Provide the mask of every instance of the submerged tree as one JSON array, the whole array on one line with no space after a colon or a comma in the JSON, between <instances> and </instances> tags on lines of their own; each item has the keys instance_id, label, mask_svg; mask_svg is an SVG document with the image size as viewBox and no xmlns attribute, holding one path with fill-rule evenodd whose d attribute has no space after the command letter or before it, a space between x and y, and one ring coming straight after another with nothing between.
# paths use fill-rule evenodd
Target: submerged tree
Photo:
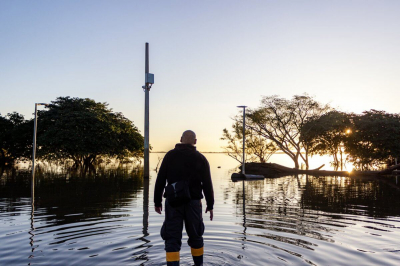
<instances>
[{"instance_id":1,"label":"submerged tree","mask_svg":"<svg viewBox=\"0 0 400 266\"><path fill-rule=\"evenodd\" d=\"M259 162L263 163L267 162L270 157L276 152L277 148L272 142L257 134L251 129L245 129L245 143L246 145L245 150L246 162ZM241 163L243 159L243 128L242 124L239 120L239 117L236 117L236 120L232 126L232 130L231 134L226 128L223 131L223 135L221 139L228 142L227 146L223 147L224 151L232 158Z\"/></svg>"},{"instance_id":2,"label":"submerged tree","mask_svg":"<svg viewBox=\"0 0 400 266\"><path fill-rule=\"evenodd\" d=\"M387 160L393 158L399 158L400 154L400 142L399 138L400 134L400 114L389 114L384 111L370 110L371 111L366 111L361 115L352 115L351 118L353 125L353 129L346 139L345 144L346 151L349 155L349 160L355 165L357 169L364 170L378 167Z\"/></svg>"},{"instance_id":3,"label":"submerged tree","mask_svg":"<svg viewBox=\"0 0 400 266\"><path fill-rule=\"evenodd\" d=\"M143 149L143 138L134 124L120 113L113 113L106 103L100 103L90 99L63 97L59 97L48 106L46 111L39 111L38 146L38 156L51 160L61 160L70 159L74 161L76 165L91 165L101 156L108 156L120 158L128 156L141 156Z\"/></svg>"},{"instance_id":4,"label":"submerged tree","mask_svg":"<svg viewBox=\"0 0 400 266\"><path fill-rule=\"evenodd\" d=\"M290 157L294 161L295 168L299 169L299 158L305 163L307 170L309 167L309 146L307 142L300 138L300 133L303 126L306 122L308 118L319 116L325 113L330 109L328 105L323 105L317 102L311 97L307 95L296 95L290 100L284 99L277 96L269 96L262 99L260 108L250 109L247 115L250 122L248 128L252 130L257 134L274 143L279 149Z\"/></svg>"},{"instance_id":5,"label":"submerged tree","mask_svg":"<svg viewBox=\"0 0 400 266\"><path fill-rule=\"evenodd\" d=\"M322 155L327 154L333 156L333 165L336 171L340 166L343 171L343 146L347 136L351 131L352 126L349 115L345 113L337 111L332 111L322 115L309 118L301 129L301 139L308 144L309 150L311 155L315 154Z\"/></svg>"}]
</instances>

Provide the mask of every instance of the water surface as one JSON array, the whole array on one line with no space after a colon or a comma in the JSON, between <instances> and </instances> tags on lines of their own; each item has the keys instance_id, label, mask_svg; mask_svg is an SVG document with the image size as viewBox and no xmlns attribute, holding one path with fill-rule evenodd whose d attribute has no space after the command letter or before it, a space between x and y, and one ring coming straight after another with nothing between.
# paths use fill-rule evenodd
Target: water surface
<instances>
[{"instance_id":1,"label":"water surface","mask_svg":"<svg viewBox=\"0 0 400 266\"><path fill-rule=\"evenodd\" d=\"M383 179L367 178L319 177L301 175L247 182L243 192L243 184L230 182L230 171L237 163L223 154L205 154L210 161L216 199L214 221L209 221L208 215L204 214L206 228L205 237L205 265L350 265L400 265L400 187L395 177ZM31 207L29 171L5 172L0 181L0 265L165 265L164 244L159 234L164 217L155 213L152 197L156 173L152 171L150 180L146 182L131 168L99 172L95 177L76 177L72 174L42 174L37 177L35 195L34 212ZM193 265L185 232L181 253L181 265ZM151 165L154 169L161 154L151 154Z\"/></svg>"}]
</instances>

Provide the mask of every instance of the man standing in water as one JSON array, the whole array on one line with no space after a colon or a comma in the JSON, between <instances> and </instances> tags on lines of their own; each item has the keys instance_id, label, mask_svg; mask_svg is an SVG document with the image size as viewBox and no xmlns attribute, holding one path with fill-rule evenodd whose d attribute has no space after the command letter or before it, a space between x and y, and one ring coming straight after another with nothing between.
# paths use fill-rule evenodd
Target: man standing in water
<instances>
[{"instance_id":1,"label":"man standing in water","mask_svg":"<svg viewBox=\"0 0 400 266\"><path fill-rule=\"evenodd\" d=\"M168 200L165 201L165 220L161 229L161 236L165 242L166 258L168 266L175 266L179 265L180 257L179 252L181 248L182 241L183 221L185 224L185 228L188 235L188 244L191 248L193 259L196 266L203 265L203 255L204 251L203 234L205 229L202 216L202 206L201 199L205 196L207 206L205 213L210 212L210 220L213 220L213 211L214 197L213 188L208 160L193 146L197 143L195 132L188 130L183 133L179 144L176 144L175 148L167 153L164 158L159 171L155 185L154 196L155 211L160 214L162 210L162 196L166 183L169 185L181 181L186 180L188 184L191 198L190 202L177 207L173 207L168 204Z\"/></svg>"}]
</instances>

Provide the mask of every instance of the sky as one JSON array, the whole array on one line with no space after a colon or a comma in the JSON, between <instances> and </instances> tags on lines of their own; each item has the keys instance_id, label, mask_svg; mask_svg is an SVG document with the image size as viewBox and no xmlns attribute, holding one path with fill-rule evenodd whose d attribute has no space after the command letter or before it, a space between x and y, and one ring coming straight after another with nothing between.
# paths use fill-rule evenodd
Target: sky
<instances>
[{"instance_id":1,"label":"sky","mask_svg":"<svg viewBox=\"0 0 400 266\"><path fill-rule=\"evenodd\" d=\"M91 98L98 102L107 102L114 111L124 113L144 135L144 70L145 42L150 45L150 72L155 74L155 83L150 92L150 143L155 151L166 151L174 147L185 129L196 131L199 151L220 151L225 144L221 139L223 129L231 127L233 117L240 111L236 106L245 105L254 108L258 107L263 96L277 95L286 98L306 93L322 103L327 103L341 111L360 113L366 110L375 109L395 113L400 113L400 1L371 0L321 1L216 0L194 1L157 1L43 0L29 1L0 0L0 110L1 116L16 110L30 120L33 116L35 102L50 102L61 96Z\"/></svg>"}]
</instances>

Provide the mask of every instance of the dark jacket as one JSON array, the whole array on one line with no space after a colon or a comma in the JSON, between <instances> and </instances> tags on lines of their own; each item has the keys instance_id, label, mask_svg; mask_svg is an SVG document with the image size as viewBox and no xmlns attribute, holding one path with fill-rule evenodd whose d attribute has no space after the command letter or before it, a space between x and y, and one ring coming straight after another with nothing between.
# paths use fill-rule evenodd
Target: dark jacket
<instances>
[{"instance_id":1,"label":"dark jacket","mask_svg":"<svg viewBox=\"0 0 400 266\"><path fill-rule=\"evenodd\" d=\"M188 180L190 192L192 199L202 199L203 197L202 190L204 194L209 211L213 209L214 201L214 195L209 164L206 158L201 153L197 151L195 146L188 144L176 144L175 148L166 154L162 162L156 181L154 193L154 203L156 207L162 206L162 195L167 182L170 184L184 180Z\"/></svg>"}]
</instances>

